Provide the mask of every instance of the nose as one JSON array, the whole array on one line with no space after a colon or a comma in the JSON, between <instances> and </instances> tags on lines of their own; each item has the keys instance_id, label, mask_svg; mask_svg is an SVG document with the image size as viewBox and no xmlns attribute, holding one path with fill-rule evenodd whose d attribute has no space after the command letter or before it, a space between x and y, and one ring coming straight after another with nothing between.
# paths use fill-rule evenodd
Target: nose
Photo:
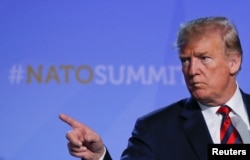
<instances>
[{"instance_id":1,"label":"nose","mask_svg":"<svg viewBox=\"0 0 250 160\"><path fill-rule=\"evenodd\" d=\"M197 75L199 72L198 73L199 69L199 65L197 60L193 59L190 61L190 64L188 68L188 74L191 76Z\"/></svg>"}]
</instances>

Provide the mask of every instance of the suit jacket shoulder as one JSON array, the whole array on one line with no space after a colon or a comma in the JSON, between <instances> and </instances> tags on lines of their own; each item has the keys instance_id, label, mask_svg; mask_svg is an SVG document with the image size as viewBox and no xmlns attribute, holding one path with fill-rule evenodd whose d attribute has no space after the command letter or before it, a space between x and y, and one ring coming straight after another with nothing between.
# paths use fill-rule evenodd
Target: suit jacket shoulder
<instances>
[{"instance_id":1,"label":"suit jacket shoulder","mask_svg":"<svg viewBox=\"0 0 250 160\"><path fill-rule=\"evenodd\" d=\"M206 159L206 155L207 151L206 144L212 143L210 135L200 109L197 102L192 98L187 99L183 99L175 103L152 112L144 116L139 118L136 123L130 139L128 145L127 149L123 152L122 159L136 160L143 159L150 159L165 160L166 158L173 159L190 159L194 160L199 159Z\"/></svg>"}]
</instances>

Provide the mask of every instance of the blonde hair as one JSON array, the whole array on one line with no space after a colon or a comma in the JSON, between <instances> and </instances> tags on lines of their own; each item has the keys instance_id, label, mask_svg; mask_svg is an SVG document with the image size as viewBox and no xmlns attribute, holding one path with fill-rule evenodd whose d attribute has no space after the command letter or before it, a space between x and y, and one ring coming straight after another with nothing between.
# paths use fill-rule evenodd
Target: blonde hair
<instances>
[{"instance_id":1,"label":"blonde hair","mask_svg":"<svg viewBox=\"0 0 250 160\"><path fill-rule=\"evenodd\" d=\"M189 21L185 23L181 24L178 32L176 41L175 45L179 52L180 52L183 47L188 43L194 39L197 38L201 37L208 33L219 33L224 43L225 50L226 54L228 54L232 52L236 52L238 54L242 57L243 53L239 36L236 26L227 18L225 17L203 17L205 18L200 18Z\"/></svg>"}]
</instances>

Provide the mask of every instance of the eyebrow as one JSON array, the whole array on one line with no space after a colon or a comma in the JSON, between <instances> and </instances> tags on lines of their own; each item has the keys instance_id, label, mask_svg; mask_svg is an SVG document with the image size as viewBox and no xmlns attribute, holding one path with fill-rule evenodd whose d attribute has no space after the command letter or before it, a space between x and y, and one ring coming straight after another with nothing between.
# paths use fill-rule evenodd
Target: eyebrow
<instances>
[{"instance_id":1,"label":"eyebrow","mask_svg":"<svg viewBox=\"0 0 250 160\"><path fill-rule=\"evenodd\" d=\"M206 51L204 52L194 52L194 56L197 57L203 56L208 54L208 52ZM188 55L187 55L183 53L179 53L179 58L187 58L192 56Z\"/></svg>"}]
</instances>

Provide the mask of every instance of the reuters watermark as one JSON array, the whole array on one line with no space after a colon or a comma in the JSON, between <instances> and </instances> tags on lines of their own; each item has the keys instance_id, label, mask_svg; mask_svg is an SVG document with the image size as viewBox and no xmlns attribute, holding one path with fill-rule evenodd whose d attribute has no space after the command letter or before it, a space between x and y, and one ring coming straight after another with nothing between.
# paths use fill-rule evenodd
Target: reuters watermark
<instances>
[{"instance_id":1,"label":"reuters watermark","mask_svg":"<svg viewBox=\"0 0 250 160\"><path fill-rule=\"evenodd\" d=\"M181 71L181 66L176 66L172 65L166 66L142 65L138 66L130 65L121 65L117 66L113 65L106 65L100 64L95 66L85 65L72 65L68 64L56 65L31 65L13 64L10 69L8 77L10 84L20 84L24 83L29 84L48 84L52 83L61 84L68 84L74 82L85 85L92 83L99 85L104 85L108 84L117 85L130 85L134 84L149 85L158 84L167 85L171 85L184 84Z\"/></svg>"}]
</instances>

